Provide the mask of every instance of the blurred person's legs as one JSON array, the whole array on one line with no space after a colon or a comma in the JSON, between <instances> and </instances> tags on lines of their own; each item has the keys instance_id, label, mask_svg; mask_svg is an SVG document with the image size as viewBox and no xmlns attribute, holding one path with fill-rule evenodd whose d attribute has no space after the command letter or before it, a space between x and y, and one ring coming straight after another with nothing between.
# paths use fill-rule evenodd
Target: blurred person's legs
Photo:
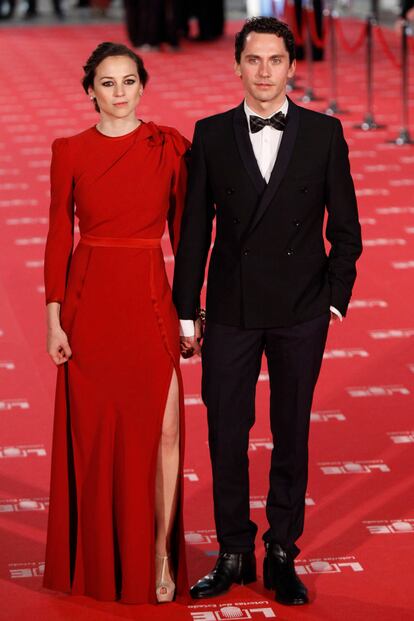
<instances>
[{"instance_id":1,"label":"blurred person's legs","mask_svg":"<svg viewBox=\"0 0 414 621\"><path fill-rule=\"evenodd\" d=\"M310 31L316 31L317 37L322 38L323 16L323 0L312 0L311 5L313 9L310 13L310 19L314 19L315 28ZM294 0L295 8L295 14L298 30L303 40L306 36L306 27L302 27L303 21L303 12L305 4L304 0ZM322 47L316 46L313 41L312 46L312 54L313 60L320 61L318 60L323 60L323 55L324 51ZM304 59L305 53L304 45L300 44L301 45L296 44L296 58L300 60Z\"/></svg>"},{"instance_id":2,"label":"blurred person's legs","mask_svg":"<svg viewBox=\"0 0 414 621\"><path fill-rule=\"evenodd\" d=\"M90 0L89 4L91 5L93 11L96 13L100 15L106 15L107 10L110 4L110 0Z\"/></svg>"},{"instance_id":3,"label":"blurred person's legs","mask_svg":"<svg viewBox=\"0 0 414 621\"><path fill-rule=\"evenodd\" d=\"M27 10L25 16L26 18L30 18L37 17L38 11L37 0L28 0L27 5L28 5ZM55 15L62 17L63 13L61 5L61 0L52 0L53 7Z\"/></svg>"},{"instance_id":4,"label":"blurred person's legs","mask_svg":"<svg viewBox=\"0 0 414 621\"><path fill-rule=\"evenodd\" d=\"M205 2L205 0L197 0L194 3L196 7L196 14L198 18L199 26L199 39L204 41L213 40L222 36L224 29L224 0L209 0L209 2Z\"/></svg>"},{"instance_id":5,"label":"blurred person's legs","mask_svg":"<svg viewBox=\"0 0 414 621\"><path fill-rule=\"evenodd\" d=\"M145 46L151 48L156 48L162 43L167 43L174 47L178 46L178 8L180 4L180 0L124 0L127 32L131 42L136 47L140 47Z\"/></svg>"},{"instance_id":6,"label":"blurred person's legs","mask_svg":"<svg viewBox=\"0 0 414 621\"><path fill-rule=\"evenodd\" d=\"M126 23L128 35L132 44L136 47L147 46L158 46L160 42L159 21L159 16L160 0L124 0L126 17Z\"/></svg>"},{"instance_id":7,"label":"blurred person's legs","mask_svg":"<svg viewBox=\"0 0 414 621\"><path fill-rule=\"evenodd\" d=\"M13 16L16 5L16 0L9 0L8 2L4 0L0 0L0 19L7 19L12 17Z\"/></svg>"},{"instance_id":8,"label":"blurred person's legs","mask_svg":"<svg viewBox=\"0 0 414 621\"><path fill-rule=\"evenodd\" d=\"M37 0L28 0L27 5L28 5L27 10L25 16L28 18L37 16Z\"/></svg>"},{"instance_id":9,"label":"blurred person's legs","mask_svg":"<svg viewBox=\"0 0 414 621\"><path fill-rule=\"evenodd\" d=\"M176 0L176 21L179 33L186 37L189 35L189 21L192 16L191 8L192 0Z\"/></svg>"}]
</instances>

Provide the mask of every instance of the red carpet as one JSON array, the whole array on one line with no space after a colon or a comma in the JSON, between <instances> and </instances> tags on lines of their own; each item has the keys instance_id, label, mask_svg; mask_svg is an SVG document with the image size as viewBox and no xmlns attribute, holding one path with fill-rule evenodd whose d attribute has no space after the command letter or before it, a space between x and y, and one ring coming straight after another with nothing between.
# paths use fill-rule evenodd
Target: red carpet
<instances>
[{"instance_id":1,"label":"red carpet","mask_svg":"<svg viewBox=\"0 0 414 621\"><path fill-rule=\"evenodd\" d=\"M44 554L55 372L44 351L44 314L42 284L42 255L47 226L50 143L54 137L72 134L97 122L90 102L80 88L81 67L92 48L102 40L124 40L122 27L109 26L2 29L0 113L2 122L0 145L0 427L1 435L0 540L1 620L109 620L116 619L217 621L221 619L264 619L328 621L400 621L414 619L414 502L413 483L414 302L413 285L414 253L414 147L396 147L385 142L399 133L399 76L381 49L376 50L375 88L376 120L389 126L384 130L366 133L351 128L365 115L364 63L362 50L353 55L340 51L339 104L350 112L342 117L351 151L352 168L358 192L365 247L351 309L345 323L331 327L324 364L315 399L311 437L310 476L306 527L297 566L310 588L313 605L291 610L274 603L271 593L263 590L261 583L235 588L221 600L156 607L98 603L90 599L49 593L41 588ZM235 106L241 99L240 83L232 74L232 37L218 44L185 47L179 55L153 54L145 58L151 78L138 114L144 119L174 125L190 138L195 119ZM210 569L217 549L214 533L205 415L199 394L200 360L189 360L184 366L187 405L186 522L189 566L192 580ZM251 437L251 512L263 533L265 525L264 506L271 444L267 414L268 388L264 367L258 390L257 422ZM316 68L315 92L325 100L311 105L322 111L330 92L327 62ZM351 41L357 37L358 27L345 30ZM168 241L164 241L168 263L172 266ZM300 65L298 74L304 84L305 68ZM259 562L263 553L259 541Z\"/></svg>"}]
</instances>

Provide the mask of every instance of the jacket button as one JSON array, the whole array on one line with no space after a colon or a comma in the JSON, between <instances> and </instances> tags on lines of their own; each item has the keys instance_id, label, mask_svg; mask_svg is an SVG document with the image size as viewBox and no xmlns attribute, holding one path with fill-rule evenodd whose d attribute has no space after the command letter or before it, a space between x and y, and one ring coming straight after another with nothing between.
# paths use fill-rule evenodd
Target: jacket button
<instances>
[{"instance_id":1,"label":"jacket button","mask_svg":"<svg viewBox=\"0 0 414 621\"><path fill-rule=\"evenodd\" d=\"M250 249L249 248L245 248L243 251L243 255L246 256L250 253Z\"/></svg>"},{"instance_id":2,"label":"jacket button","mask_svg":"<svg viewBox=\"0 0 414 621\"><path fill-rule=\"evenodd\" d=\"M234 218L233 221L234 224L240 224L240 220L238 218Z\"/></svg>"},{"instance_id":3,"label":"jacket button","mask_svg":"<svg viewBox=\"0 0 414 621\"><path fill-rule=\"evenodd\" d=\"M290 256L291 256L295 253L294 252L292 248L289 248L287 251L287 255Z\"/></svg>"},{"instance_id":4,"label":"jacket button","mask_svg":"<svg viewBox=\"0 0 414 621\"><path fill-rule=\"evenodd\" d=\"M226 194L230 196L230 195L234 194L235 190L234 188L227 188L226 190Z\"/></svg>"},{"instance_id":5,"label":"jacket button","mask_svg":"<svg viewBox=\"0 0 414 621\"><path fill-rule=\"evenodd\" d=\"M301 192L306 194L308 191L308 187L306 186L304 186L300 188L300 190Z\"/></svg>"},{"instance_id":6,"label":"jacket button","mask_svg":"<svg viewBox=\"0 0 414 621\"><path fill-rule=\"evenodd\" d=\"M299 220L294 220L293 223L296 228L300 227L301 223Z\"/></svg>"}]
</instances>

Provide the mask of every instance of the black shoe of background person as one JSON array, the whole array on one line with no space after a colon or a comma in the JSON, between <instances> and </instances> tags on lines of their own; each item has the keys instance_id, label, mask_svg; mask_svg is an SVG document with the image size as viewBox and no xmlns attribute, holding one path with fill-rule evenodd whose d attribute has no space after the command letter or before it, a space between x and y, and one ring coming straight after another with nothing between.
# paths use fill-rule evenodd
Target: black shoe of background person
<instances>
[{"instance_id":1,"label":"black shoe of background person","mask_svg":"<svg viewBox=\"0 0 414 621\"><path fill-rule=\"evenodd\" d=\"M277 602L286 605L302 605L309 602L307 591L305 586L298 577L295 570L294 561L293 557L278 544L273 543L265 544L266 552L263 565L263 576L265 589L275 589L275 598Z\"/></svg>"},{"instance_id":2,"label":"black shoe of background person","mask_svg":"<svg viewBox=\"0 0 414 621\"><path fill-rule=\"evenodd\" d=\"M193 599L198 599L218 596L227 591L233 583L242 584L247 584L256 581L256 560L253 552L247 553L220 553L214 569L208 574L202 578L194 585L190 588L190 594Z\"/></svg>"}]
</instances>

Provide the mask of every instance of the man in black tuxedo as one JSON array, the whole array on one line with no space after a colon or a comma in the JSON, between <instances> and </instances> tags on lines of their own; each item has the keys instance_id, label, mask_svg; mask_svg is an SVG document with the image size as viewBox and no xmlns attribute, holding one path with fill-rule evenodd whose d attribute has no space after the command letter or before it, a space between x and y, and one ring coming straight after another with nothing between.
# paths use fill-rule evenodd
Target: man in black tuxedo
<instances>
[{"instance_id":1,"label":"man in black tuxedo","mask_svg":"<svg viewBox=\"0 0 414 621\"><path fill-rule=\"evenodd\" d=\"M174 276L173 295L181 322L183 356L199 353L200 346L194 328L210 243L213 219L216 215L216 236L210 262L207 289L206 320L202 354L202 393L208 412L210 454L212 463L215 518L220 554L214 570L191 587L191 596L198 598L220 595L234 583L247 583L256 579L255 546L256 525L249 519L248 439L255 416L255 392L263 353L267 356L271 394L270 417L274 446L271 459L270 482L266 511L269 527L265 534L264 586L275 589L278 602L297 605L308 602L307 590L295 573L294 560L299 551L296 542L303 530L308 454L308 433L312 399L321 364L329 322L345 316L356 274L355 265L362 249L355 194L348 159L348 150L339 120L299 107L286 97L286 82L295 72L294 39L288 27L274 18L251 18L236 36L235 70L244 85L245 101L236 108L196 123L190 167L188 194ZM327 257L322 229L327 209L326 236L331 246Z\"/></svg>"}]
</instances>

